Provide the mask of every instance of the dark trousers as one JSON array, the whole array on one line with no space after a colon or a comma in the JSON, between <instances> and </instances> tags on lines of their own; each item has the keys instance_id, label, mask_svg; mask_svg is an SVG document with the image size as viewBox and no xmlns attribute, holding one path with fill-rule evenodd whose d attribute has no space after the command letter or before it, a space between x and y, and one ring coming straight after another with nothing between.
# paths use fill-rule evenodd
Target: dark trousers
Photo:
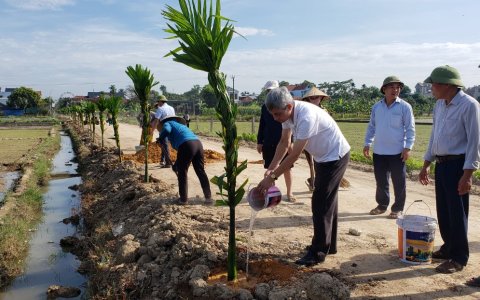
<instances>
[{"instance_id":1,"label":"dark trousers","mask_svg":"<svg viewBox=\"0 0 480 300\"><path fill-rule=\"evenodd\" d=\"M163 162L167 165L172 165L172 161L171 161L168 143L168 139L166 136L164 139L160 139L161 155L161 162Z\"/></svg>"},{"instance_id":2,"label":"dark trousers","mask_svg":"<svg viewBox=\"0 0 480 300\"><path fill-rule=\"evenodd\" d=\"M320 163L315 162L316 175L315 176L315 187L312 196L312 209L314 233L312 240L311 250L315 252L320 252L333 254L337 252L337 238L338 216L338 189L347 167L349 161L350 153L348 153L341 158L335 161Z\"/></svg>"},{"instance_id":3,"label":"dark trousers","mask_svg":"<svg viewBox=\"0 0 480 300\"><path fill-rule=\"evenodd\" d=\"M204 151L202 144L199 140L193 140L182 143L179 147L177 154L177 159L175 163L174 169L177 173L179 188L180 199L183 201L187 201L188 195L188 180L187 175L190 164L192 164L196 174L199 179L205 198L211 198L211 193L209 180L205 171Z\"/></svg>"},{"instance_id":4,"label":"dark trousers","mask_svg":"<svg viewBox=\"0 0 480 300\"><path fill-rule=\"evenodd\" d=\"M379 155L374 153L373 156L374 173L376 181L376 201L381 208L387 209L390 203L389 180L391 176L394 190L395 201L391 208L391 210L395 212L399 211L403 211L405 205L406 195L406 164L402 161L401 154L393 155Z\"/></svg>"},{"instance_id":5,"label":"dark trousers","mask_svg":"<svg viewBox=\"0 0 480 300\"><path fill-rule=\"evenodd\" d=\"M463 265L467 264L469 256L469 251L467 234L468 226L469 198L469 193L461 196L458 193L458 183L463 174L463 170L464 158L460 159L447 161L441 163L437 163L435 167L435 186L437 215L440 233L444 243L441 248L442 252L455 261Z\"/></svg>"}]
</instances>

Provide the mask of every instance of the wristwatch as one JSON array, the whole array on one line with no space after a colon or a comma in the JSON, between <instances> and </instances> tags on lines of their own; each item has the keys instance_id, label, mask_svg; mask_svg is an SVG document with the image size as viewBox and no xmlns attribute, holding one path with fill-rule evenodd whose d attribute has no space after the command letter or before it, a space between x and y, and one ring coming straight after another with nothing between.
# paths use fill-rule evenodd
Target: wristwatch
<instances>
[{"instance_id":1,"label":"wristwatch","mask_svg":"<svg viewBox=\"0 0 480 300\"><path fill-rule=\"evenodd\" d=\"M270 178L274 179L272 180L277 180L278 179L278 175L277 177L273 172L270 174Z\"/></svg>"}]
</instances>

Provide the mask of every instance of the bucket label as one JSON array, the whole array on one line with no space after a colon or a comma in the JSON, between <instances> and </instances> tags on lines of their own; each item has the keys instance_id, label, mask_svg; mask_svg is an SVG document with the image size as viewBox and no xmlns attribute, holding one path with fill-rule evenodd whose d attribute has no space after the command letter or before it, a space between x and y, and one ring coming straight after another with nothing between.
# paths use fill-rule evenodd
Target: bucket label
<instances>
[{"instance_id":1,"label":"bucket label","mask_svg":"<svg viewBox=\"0 0 480 300\"><path fill-rule=\"evenodd\" d=\"M410 231L406 230L405 235L405 260L413 262L431 262L432 256L434 245L434 232L420 232Z\"/></svg>"}]
</instances>

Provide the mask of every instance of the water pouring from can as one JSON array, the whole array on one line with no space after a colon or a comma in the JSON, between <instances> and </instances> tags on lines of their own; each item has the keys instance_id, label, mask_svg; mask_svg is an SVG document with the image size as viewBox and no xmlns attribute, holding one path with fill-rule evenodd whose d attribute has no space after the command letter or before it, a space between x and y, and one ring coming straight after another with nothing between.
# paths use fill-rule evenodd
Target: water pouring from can
<instances>
[{"instance_id":1,"label":"water pouring from can","mask_svg":"<svg viewBox=\"0 0 480 300\"><path fill-rule=\"evenodd\" d=\"M280 203L282 196L281 192L278 187L274 186L270 187L265 194L256 186L252 188L249 187L247 198L249 204L254 211L259 211L265 208L269 208L274 207Z\"/></svg>"}]
</instances>

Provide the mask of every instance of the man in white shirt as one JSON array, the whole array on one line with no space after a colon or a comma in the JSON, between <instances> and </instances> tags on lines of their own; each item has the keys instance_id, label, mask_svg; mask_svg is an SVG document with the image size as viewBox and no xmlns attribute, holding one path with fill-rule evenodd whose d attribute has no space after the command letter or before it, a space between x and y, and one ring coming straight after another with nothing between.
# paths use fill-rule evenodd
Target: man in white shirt
<instances>
[{"instance_id":1,"label":"man in white shirt","mask_svg":"<svg viewBox=\"0 0 480 300\"><path fill-rule=\"evenodd\" d=\"M469 205L469 193L471 188L473 172L479 168L480 160L480 106L479 102L462 91L463 84L459 72L454 68L447 65L435 68L425 82L432 84L432 94L437 100L434 108L433 123L428 149L424 156L424 165L419 175L419 181L426 186L430 181L428 177L430 164L435 161L435 188L437 215L440 231L444 244L431 257L438 259L445 259L446 261L436 267L436 271L442 273L452 273L460 271L466 266L469 258L469 250L467 233Z\"/></svg>"},{"instance_id":2,"label":"man in white shirt","mask_svg":"<svg viewBox=\"0 0 480 300\"><path fill-rule=\"evenodd\" d=\"M387 209L390 202L389 179L391 177L394 189L395 200L391 208L391 212L389 218L395 219L400 215L404 208L406 197L406 162L409 157L415 138L415 126L413 113L411 105L399 97L401 91L404 85L397 76L390 76L384 79L381 90L385 97L373 105L370 120L366 132L363 153L365 157L370 158L370 148L374 142L373 157L374 172L376 183L376 197L377 206L369 212L373 215L383 214Z\"/></svg>"},{"instance_id":3,"label":"man in white shirt","mask_svg":"<svg viewBox=\"0 0 480 300\"><path fill-rule=\"evenodd\" d=\"M158 107L155 113L155 119L153 120L151 125L153 129L156 129L158 125L160 120L166 116L175 115L175 111L173 107L167 104L168 100L164 95L161 95L157 103ZM160 164L161 168L169 168L172 166L172 162L170 156L168 142L168 138L166 137L159 140L161 148L161 160Z\"/></svg>"},{"instance_id":4,"label":"man in white shirt","mask_svg":"<svg viewBox=\"0 0 480 300\"><path fill-rule=\"evenodd\" d=\"M342 178L346 170L350 155L350 146L332 117L324 110L318 106L302 101L295 101L284 86L270 91L265 102L266 107L276 121L282 123L282 135L273 159L265 174L265 178L259 183L258 188L265 192L275 181L281 175L293 165L305 148L314 158L316 171L314 189L312 196L312 208L314 231L311 245L305 256L295 262L299 265L309 266L324 262L326 254L334 254L338 251L336 246L337 234L338 212L338 189ZM286 158L282 161L289 148L292 135L294 140L291 150Z\"/></svg>"}]
</instances>

